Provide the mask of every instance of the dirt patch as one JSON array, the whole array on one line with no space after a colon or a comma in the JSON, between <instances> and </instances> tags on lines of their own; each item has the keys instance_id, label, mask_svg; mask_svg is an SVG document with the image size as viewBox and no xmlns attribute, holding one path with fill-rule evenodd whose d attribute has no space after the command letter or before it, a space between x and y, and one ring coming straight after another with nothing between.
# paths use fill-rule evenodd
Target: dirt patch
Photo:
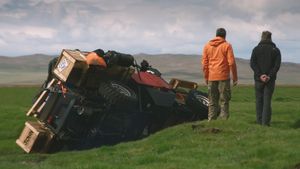
<instances>
[{"instance_id":1,"label":"dirt patch","mask_svg":"<svg viewBox=\"0 0 300 169\"><path fill-rule=\"evenodd\" d=\"M299 163L295 165L294 169L300 169L300 163Z\"/></svg>"},{"instance_id":2,"label":"dirt patch","mask_svg":"<svg viewBox=\"0 0 300 169\"><path fill-rule=\"evenodd\" d=\"M42 162L48 158L45 156L37 156L32 158L31 156L29 159L22 161L22 164L29 165L33 165L38 164Z\"/></svg>"},{"instance_id":3,"label":"dirt patch","mask_svg":"<svg viewBox=\"0 0 300 169\"><path fill-rule=\"evenodd\" d=\"M193 131L201 133L205 133L214 134L220 133L222 131L221 129L212 127L212 128L205 127L205 126L200 124L198 125L193 125L191 126Z\"/></svg>"}]
</instances>

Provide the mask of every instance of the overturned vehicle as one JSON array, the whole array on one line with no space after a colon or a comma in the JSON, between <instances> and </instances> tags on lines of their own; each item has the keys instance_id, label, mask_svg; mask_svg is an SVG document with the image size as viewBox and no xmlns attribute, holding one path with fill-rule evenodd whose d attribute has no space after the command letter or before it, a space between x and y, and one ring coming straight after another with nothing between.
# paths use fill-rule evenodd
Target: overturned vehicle
<instances>
[{"instance_id":1,"label":"overturned vehicle","mask_svg":"<svg viewBox=\"0 0 300 169\"><path fill-rule=\"evenodd\" d=\"M27 153L33 152L50 153L65 150L78 150L87 149L104 145L110 145L125 141L136 140L142 138L167 127L186 122L206 119L208 111L208 103L207 94L197 90L197 83L190 82L177 79L173 79L168 83L162 78L159 71L149 66L148 61L143 61L139 66L134 59L133 56L112 51L108 51L105 55L101 56L105 62L106 66L88 64L87 57L91 52L84 52L77 50L68 50L64 49L53 65L52 75L37 96L33 105L27 113L27 116L32 116L33 121L27 121L23 130L16 142Z\"/></svg>"}]
</instances>

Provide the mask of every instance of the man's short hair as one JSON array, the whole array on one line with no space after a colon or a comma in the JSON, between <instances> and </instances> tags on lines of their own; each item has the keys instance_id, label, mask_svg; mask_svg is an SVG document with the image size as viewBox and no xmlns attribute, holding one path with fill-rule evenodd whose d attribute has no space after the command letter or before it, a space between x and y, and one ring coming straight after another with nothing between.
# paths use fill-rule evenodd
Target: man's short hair
<instances>
[{"instance_id":1,"label":"man's short hair","mask_svg":"<svg viewBox=\"0 0 300 169\"><path fill-rule=\"evenodd\" d=\"M216 36L222 37L225 38L226 36L226 30L223 28L218 28L216 31Z\"/></svg>"},{"instance_id":2,"label":"man's short hair","mask_svg":"<svg viewBox=\"0 0 300 169\"><path fill-rule=\"evenodd\" d=\"M272 34L270 31L263 31L261 37L261 41L272 41L272 36L271 38Z\"/></svg>"}]
</instances>

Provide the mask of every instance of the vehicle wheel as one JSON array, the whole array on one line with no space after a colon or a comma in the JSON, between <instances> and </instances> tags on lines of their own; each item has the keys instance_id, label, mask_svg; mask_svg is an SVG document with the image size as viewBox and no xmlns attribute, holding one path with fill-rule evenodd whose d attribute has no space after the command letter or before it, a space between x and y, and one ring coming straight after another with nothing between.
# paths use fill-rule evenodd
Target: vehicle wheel
<instances>
[{"instance_id":1,"label":"vehicle wheel","mask_svg":"<svg viewBox=\"0 0 300 169\"><path fill-rule=\"evenodd\" d=\"M134 91L124 84L120 82L114 81L110 81L106 82L103 82L99 85L98 92L100 95L112 105L117 106L114 108L129 108L129 109L137 107L136 106L138 101L136 93Z\"/></svg>"},{"instance_id":2,"label":"vehicle wheel","mask_svg":"<svg viewBox=\"0 0 300 169\"><path fill-rule=\"evenodd\" d=\"M197 90L192 90L188 93L186 101L186 105L194 112L195 112L195 119L193 120L199 120L206 119L208 116L208 106L209 102L207 93L202 92Z\"/></svg>"}]
</instances>

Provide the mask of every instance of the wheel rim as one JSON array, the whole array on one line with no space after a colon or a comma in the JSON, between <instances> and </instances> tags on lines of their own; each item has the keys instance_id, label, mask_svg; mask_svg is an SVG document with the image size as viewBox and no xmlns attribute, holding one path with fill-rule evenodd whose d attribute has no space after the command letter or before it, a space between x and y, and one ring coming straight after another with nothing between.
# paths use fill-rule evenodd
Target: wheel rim
<instances>
[{"instance_id":1,"label":"wheel rim","mask_svg":"<svg viewBox=\"0 0 300 169\"><path fill-rule=\"evenodd\" d=\"M112 82L111 84L113 88L117 89L119 92L129 97L132 96L131 92L126 88L116 83Z\"/></svg>"},{"instance_id":2,"label":"wheel rim","mask_svg":"<svg viewBox=\"0 0 300 169\"><path fill-rule=\"evenodd\" d=\"M209 103L208 99L204 96L200 95L196 95L197 100L201 102L203 105L208 106L209 104Z\"/></svg>"}]
</instances>

